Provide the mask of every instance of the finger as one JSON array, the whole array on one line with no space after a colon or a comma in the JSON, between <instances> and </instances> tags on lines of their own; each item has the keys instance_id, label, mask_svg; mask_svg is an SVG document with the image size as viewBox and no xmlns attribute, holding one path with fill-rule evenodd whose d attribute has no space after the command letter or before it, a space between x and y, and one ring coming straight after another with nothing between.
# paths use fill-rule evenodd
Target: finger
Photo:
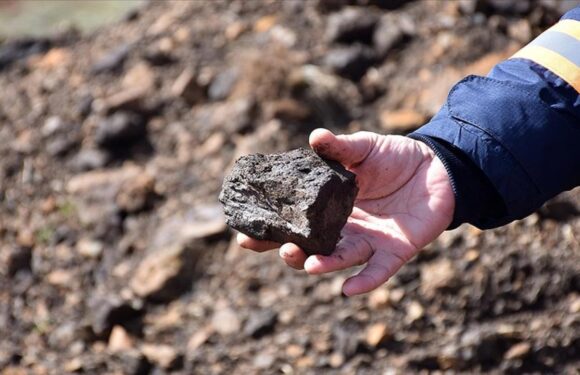
<instances>
[{"instance_id":1,"label":"finger","mask_svg":"<svg viewBox=\"0 0 580 375\"><path fill-rule=\"evenodd\" d=\"M307 257L303 250L296 245L291 243L286 243L280 247L280 251L279 252L280 256L286 263L289 266L296 269L303 269L305 261Z\"/></svg>"},{"instance_id":2,"label":"finger","mask_svg":"<svg viewBox=\"0 0 580 375\"><path fill-rule=\"evenodd\" d=\"M327 129L316 129L310 135L309 142L313 150L321 156L328 159L337 161L347 167L352 167L357 165L365 160L372 150L376 142L377 135L369 132L358 132L351 135L335 135Z\"/></svg>"},{"instance_id":3,"label":"finger","mask_svg":"<svg viewBox=\"0 0 580 375\"><path fill-rule=\"evenodd\" d=\"M373 254L373 250L369 242L363 235L353 235L345 236L337 245L333 253L330 256L316 255L308 257L304 265L306 272L310 274L321 274L341 270L366 263Z\"/></svg>"},{"instance_id":4,"label":"finger","mask_svg":"<svg viewBox=\"0 0 580 375\"><path fill-rule=\"evenodd\" d=\"M366 293L375 289L383 284L399 270L406 261L406 260L394 252L382 251L377 251L369 261L366 267L358 274L346 280L343 286L343 294L350 296Z\"/></svg>"},{"instance_id":5,"label":"finger","mask_svg":"<svg viewBox=\"0 0 580 375\"><path fill-rule=\"evenodd\" d=\"M258 252L262 252L280 247L280 244L275 242L258 240L250 237L242 233L237 233L237 241L239 245L243 248L252 250Z\"/></svg>"}]
</instances>

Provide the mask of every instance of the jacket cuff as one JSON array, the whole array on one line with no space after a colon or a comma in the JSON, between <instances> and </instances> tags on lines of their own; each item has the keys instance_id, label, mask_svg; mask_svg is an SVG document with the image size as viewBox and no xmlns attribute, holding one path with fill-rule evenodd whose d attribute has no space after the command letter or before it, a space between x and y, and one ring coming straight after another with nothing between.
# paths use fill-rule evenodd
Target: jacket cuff
<instances>
[{"instance_id":1,"label":"jacket cuff","mask_svg":"<svg viewBox=\"0 0 580 375\"><path fill-rule=\"evenodd\" d=\"M455 199L455 208L453 220L447 230L453 229L464 223L469 223L483 229L494 227L497 220L506 215L507 211L504 202L489 180L475 164L459 149L441 139L412 132L408 137L422 142L429 146L442 162L449 176Z\"/></svg>"}]
</instances>

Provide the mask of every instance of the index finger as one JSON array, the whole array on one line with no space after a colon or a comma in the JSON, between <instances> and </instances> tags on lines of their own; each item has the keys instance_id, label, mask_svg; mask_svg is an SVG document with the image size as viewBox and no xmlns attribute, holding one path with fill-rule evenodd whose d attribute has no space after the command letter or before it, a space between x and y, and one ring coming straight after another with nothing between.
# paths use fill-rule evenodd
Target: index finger
<instances>
[{"instance_id":1,"label":"index finger","mask_svg":"<svg viewBox=\"0 0 580 375\"><path fill-rule=\"evenodd\" d=\"M262 252L280 247L280 244L272 241L268 241L258 240L250 237L242 233L237 233L237 241L239 245L243 248L252 250L258 252Z\"/></svg>"}]
</instances>

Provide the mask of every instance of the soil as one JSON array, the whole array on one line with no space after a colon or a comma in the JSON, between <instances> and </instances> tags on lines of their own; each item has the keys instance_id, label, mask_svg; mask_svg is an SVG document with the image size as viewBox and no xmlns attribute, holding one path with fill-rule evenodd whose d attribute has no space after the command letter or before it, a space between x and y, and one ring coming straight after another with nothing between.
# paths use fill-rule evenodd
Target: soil
<instances>
[{"instance_id":1,"label":"soil","mask_svg":"<svg viewBox=\"0 0 580 375\"><path fill-rule=\"evenodd\" d=\"M313 277L284 266L275 251L259 254L238 249L217 200L224 175L238 156L256 152L273 153L307 145L309 131L324 126L338 132L373 131L402 135L421 125L440 108L451 85L466 74L483 74L545 29L576 2L564 1L387 1L374 0L234 1L150 2L116 23L84 37L73 30L40 39L7 40L0 44L0 206L0 370L1 374L294 373L409 373L442 370L471 373L576 373L580 365L580 189L562 194L525 219L485 233L468 225L442 235L379 290L365 296L346 298L340 294L341 283L352 271Z\"/></svg>"}]
</instances>

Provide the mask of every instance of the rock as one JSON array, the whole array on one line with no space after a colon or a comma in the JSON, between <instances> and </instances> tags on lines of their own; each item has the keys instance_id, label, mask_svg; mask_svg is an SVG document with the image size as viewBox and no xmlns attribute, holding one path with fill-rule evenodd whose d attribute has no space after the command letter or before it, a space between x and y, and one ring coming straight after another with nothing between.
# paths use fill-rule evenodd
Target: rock
<instances>
[{"instance_id":1,"label":"rock","mask_svg":"<svg viewBox=\"0 0 580 375\"><path fill-rule=\"evenodd\" d=\"M423 318L425 313L423 307L419 302L415 301L411 301L407 307L407 314L406 318L407 322L412 323Z\"/></svg>"},{"instance_id":2,"label":"rock","mask_svg":"<svg viewBox=\"0 0 580 375\"><path fill-rule=\"evenodd\" d=\"M370 293L368 297L368 304L371 309L380 309L386 307L389 303L390 295L389 290L384 287L375 290Z\"/></svg>"},{"instance_id":3,"label":"rock","mask_svg":"<svg viewBox=\"0 0 580 375\"><path fill-rule=\"evenodd\" d=\"M132 164L125 164L123 167L104 171L93 171L76 175L68 181L67 187L67 191L74 196L79 218L84 225L96 225L104 222L117 216L121 210L119 206L118 196L126 195L130 195L130 191L124 192L123 189L130 189L134 182L131 181L142 179L147 173L144 169Z\"/></svg>"},{"instance_id":4,"label":"rock","mask_svg":"<svg viewBox=\"0 0 580 375\"><path fill-rule=\"evenodd\" d=\"M325 32L325 36L328 41L333 42L349 43L356 42L370 43L379 18L369 8L361 8L349 7L333 14L328 17L327 26Z\"/></svg>"},{"instance_id":5,"label":"rock","mask_svg":"<svg viewBox=\"0 0 580 375\"><path fill-rule=\"evenodd\" d=\"M120 352L129 350L134 347L134 342L131 337L123 327L119 325L115 325L112 329L111 333L109 337L108 346L108 350L111 352Z\"/></svg>"},{"instance_id":6,"label":"rock","mask_svg":"<svg viewBox=\"0 0 580 375\"><path fill-rule=\"evenodd\" d=\"M204 99L205 96L203 88L199 84L197 80L197 75L193 69L187 68L180 74L174 83L171 88L171 93L176 97L184 99L188 104L192 105L197 103Z\"/></svg>"},{"instance_id":7,"label":"rock","mask_svg":"<svg viewBox=\"0 0 580 375\"><path fill-rule=\"evenodd\" d=\"M113 354L114 361L109 361L108 366L111 373L120 373L130 375L136 375L149 374L151 370L152 365L144 355L138 349L132 349L130 350L124 350Z\"/></svg>"},{"instance_id":8,"label":"rock","mask_svg":"<svg viewBox=\"0 0 580 375\"><path fill-rule=\"evenodd\" d=\"M198 134L200 140L205 141L209 136L217 131L222 131L229 135L247 132L251 129L254 117L256 113L256 102L252 99L239 99L230 101L201 106L195 110L194 117L195 130Z\"/></svg>"},{"instance_id":9,"label":"rock","mask_svg":"<svg viewBox=\"0 0 580 375\"><path fill-rule=\"evenodd\" d=\"M23 271L31 271L32 267L32 247L8 247L2 249L0 256L2 263L6 264L5 273L10 277L14 277L18 272Z\"/></svg>"},{"instance_id":10,"label":"rock","mask_svg":"<svg viewBox=\"0 0 580 375\"><path fill-rule=\"evenodd\" d=\"M421 269L421 285L420 287L421 293L430 298L434 297L438 291L445 289L449 290L451 288L457 283L457 271L453 262L448 259L442 259L437 261L423 265Z\"/></svg>"},{"instance_id":11,"label":"rock","mask_svg":"<svg viewBox=\"0 0 580 375\"><path fill-rule=\"evenodd\" d=\"M52 43L49 39L43 38L23 38L5 42L0 45L0 71L18 61L26 58L32 55L44 53L51 48Z\"/></svg>"},{"instance_id":12,"label":"rock","mask_svg":"<svg viewBox=\"0 0 580 375\"><path fill-rule=\"evenodd\" d=\"M195 352L199 348L208 340L215 331L214 327L210 325L196 332L192 335L188 341L187 346L187 353L191 354Z\"/></svg>"},{"instance_id":13,"label":"rock","mask_svg":"<svg viewBox=\"0 0 580 375\"><path fill-rule=\"evenodd\" d=\"M259 338L273 331L278 319L278 315L275 311L271 310L263 310L256 313L252 314L246 323L244 329L245 334L254 338Z\"/></svg>"},{"instance_id":14,"label":"rock","mask_svg":"<svg viewBox=\"0 0 580 375\"><path fill-rule=\"evenodd\" d=\"M134 178L126 181L124 183L116 197L116 203L119 208L125 212L130 213L135 213L151 207L153 201L157 195L155 192L155 177L145 173Z\"/></svg>"},{"instance_id":15,"label":"rock","mask_svg":"<svg viewBox=\"0 0 580 375\"><path fill-rule=\"evenodd\" d=\"M209 86L208 91L208 97L212 100L216 101L225 99L229 96L238 80L239 76L239 71L235 68L231 68L223 71L216 75L212 80Z\"/></svg>"},{"instance_id":16,"label":"rock","mask_svg":"<svg viewBox=\"0 0 580 375\"><path fill-rule=\"evenodd\" d=\"M335 343L335 351L341 354L346 359L352 358L357 352L359 344L361 328L358 322L351 318L348 318L336 324L333 328L332 332Z\"/></svg>"},{"instance_id":17,"label":"rock","mask_svg":"<svg viewBox=\"0 0 580 375\"><path fill-rule=\"evenodd\" d=\"M177 297L190 288L194 277L194 267L200 255L198 249L187 246L183 244L174 244L167 247L157 249L148 254L140 263L129 283L132 290L139 296L157 302L163 302L171 300Z\"/></svg>"},{"instance_id":18,"label":"rock","mask_svg":"<svg viewBox=\"0 0 580 375\"><path fill-rule=\"evenodd\" d=\"M90 315L89 316L92 329L95 335L99 337L107 337L115 325L120 325L125 327L134 320L140 318L142 312L141 307L113 294L107 293L108 294L98 295L93 297L88 301Z\"/></svg>"},{"instance_id":19,"label":"rock","mask_svg":"<svg viewBox=\"0 0 580 375\"><path fill-rule=\"evenodd\" d=\"M145 51L143 55L143 59L152 65L157 67L166 66L174 63L178 60L170 53L168 51L164 51L158 48L154 49L150 49Z\"/></svg>"},{"instance_id":20,"label":"rock","mask_svg":"<svg viewBox=\"0 0 580 375\"><path fill-rule=\"evenodd\" d=\"M132 67L124 76L122 80L122 87L126 89L130 89L141 90L145 93L149 93L155 88L156 82L156 78L155 73L148 64L141 62Z\"/></svg>"},{"instance_id":21,"label":"rock","mask_svg":"<svg viewBox=\"0 0 580 375\"><path fill-rule=\"evenodd\" d=\"M130 45L123 45L109 52L102 57L95 63L93 65L91 69L91 74L112 73L119 73L123 68L124 63L131 49Z\"/></svg>"},{"instance_id":22,"label":"rock","mask_svg":"<svg viewBox=\"0 0 580 375\"><path fill-rule=\"evenodd\" d=\"M60 131L65 129L67 124L58 116L50 116L45 122L43 126L41 131L43 136L47 137L52 135Z\"/></svg>"},{"instance_id":23,"label":"rock","mask_svg":"<svg viewBox=\"0 0 580 375\"><path fill-rule=\"evenodd\" d=\"M395 23L393 18L389 17L382 17L373 35L373 44L376 52L381 58L385 58L391 50L399 45L404 39L404 34L400 27Z\"/></svg>"},{"instance_id":24,"label":"rock","mask_svg":"<svg viewBox=\"0 0 580 375\"><path fill-rule=\"evenodd\" d=\"M522 342L512 346L504 355L504 359L508 360L519 359L520 359L526 356L530 351L532 347L532 345L528 342Z\"/></svg>"},{"instance_id":25,"label":"rock","mask_svg":"<svg viewBox=\"0 0 580 375\"><path fill-rule=\"evenodd\" d=\"M94 240L87 238L83 238L79 240L76 246L78 253L87 258L97 258L101 255L103 250L103 246L102 242Z\"/></svg>"},{"instance_id":26,"label":"rock","mask_svg":"<svg viewBox=\"0 0 580 375\"><path fill-rule=\"evenodd\" d=\"M209 202L205 204L200 204L189 209L187 211L178 213L165 219L156 231L151 242L151 247L154 249L172 245L173 244L191 244L197 240L202 239L212 239L222 236L226 231L225 217L221 205L217 202Z\"/></svg>"},{"instance_id":27,"label":"rock","mask_svg":"<svg viewBox=\"0 0 580 375\"><path fill-rule=\"evenodd\" d=\"M267 15L260 18L254 23L254 27L253 28L255 32L259 33L266 32L269 30L276 24L277 18L275 15Z\"/></svg>"},{"instance_id":28,"label":"rock","mask_svg":"<svg viewBox=\"0 0 580 375\"><path fill-rule=\"evenodd\" d=\"M380 116L380 123L382 128L388 131L398 133L409 132L417 128L426 122L426 117L420 113L410 109L400 109L402 110L390 111L383 111Z\"/></svg>"},{"instance_id":29,"label":"rock","mask_svg":"<svg viewBox=\"0 0 580 375\"><path fill-rule=\"evenodd\" d=\"M373 50L369 47L359 44L355 44L350 46L336 48L329 51L324 57L323 64L324 65L332 69L335 73L355 81L359 80L366 72L369 67L372 66L375 61L375 55Z\"/></svg>"},{"instance_id":30,"label":"rock","mask_svg":"<svg viewBox=\"0 0 580 375\"><path fill-rule=\"evenodd\" d=\"M368 327L366 334L366 343L370 346L374 348L378 346L385 341L390 338L391 334L386 324L382 323L377 323Z\"/></svg>"},{"instance_id":31,"label":"rock","mask_svg":"<svg viewBox=\"0 0 580 375\"><path fill-rule=\"evenodd\" d=\"M61 157L66 155L76 148L80 144L80 140L73 136L68 135L65 135L49 141L46 146L46 150L49 155L53 157Z\"/></svg>"},{"instance_id":32,"label":"rock","mask_svg":"<svg viewBox=\"0 0 580 375\"><path fill-rule=\"evenodd\" d=\"M92 108L90 108L96 112L110 114L119 111L123 111L144 112L145 110L143 102L149 93L141 87L135 87L122 90L114 93L102 99L92 101Z\"/></svg>"},{"instance_id":33,"label":"rock","mask_svg":"<svg viewBox=\"0 0 580 375\"><path fill-rule=\"evenodd\" d=\"M109 154L101 150L95 149L82 149L71 161L71 166L74 170L82 172L100 168L104 167L108 162L110 158Z\"/></svg>"},{"instance_id":34,"label":"rock","mask_svg":"<svg viewBox=\"0 0 580 375\"><path fill-rule=\"evenodd\" d=\"M213 328L219 333L223 335L227 335L234 334L239 332L241 328L241 324L240 320L234 310L228 307L223 307L225 308L218 309L213 315L211 320Z\"/></svg>"},{"instance_id":35,"label":"rock","mask_svg":"<svg viewBox=\"0 0 580 375\"><path fill-rule=\"evenodd\" d=\"M338 163L321 159L312 150L298 149L285 153L268 155L256 154L243 157L238 160L229 176L225 179L220 197L224 208L228 225L254 238L282 243L291 242L300 246L309 254L331 254L340 236L340 232L352 210L358 189L355 180L355 175L347 171Z\"/></svg>"},{"instance_id":36,"label":"rock","mask_svg":"<svg viewBox=\"0 0 580 375\"><path fill-rule=\"evenodd\" d=\"M140 115L128 112L120 112L102 120L98 123L95 135L95 140L98 146L104 149L111 150L119 148L124 148L145 138L147 131L146 123Z\"/></svg>"},{"instance_id":37,"label":"rock","mask_svg":"<svg viewBox=\"0 0 580 375\"><path fill-rule=\"evenodd\" d=\"M183 367L183 355L179 353L176 349L168 345L144 344L141 349L142 352L147 359L152 363L164 369L170 370L174 370Z\"/></svg>"},{"instance_id":38,"label":"rock","mask_svg":"<svg viewBox=\"0 0 580 375\"><path fill-rule=\"evenodd\" d=\"M274 364L277 358L273 355L268 353L260 353L254 358L253 362L254 366L259 369L271 369Z\"/></svg>"}]
</instances>

